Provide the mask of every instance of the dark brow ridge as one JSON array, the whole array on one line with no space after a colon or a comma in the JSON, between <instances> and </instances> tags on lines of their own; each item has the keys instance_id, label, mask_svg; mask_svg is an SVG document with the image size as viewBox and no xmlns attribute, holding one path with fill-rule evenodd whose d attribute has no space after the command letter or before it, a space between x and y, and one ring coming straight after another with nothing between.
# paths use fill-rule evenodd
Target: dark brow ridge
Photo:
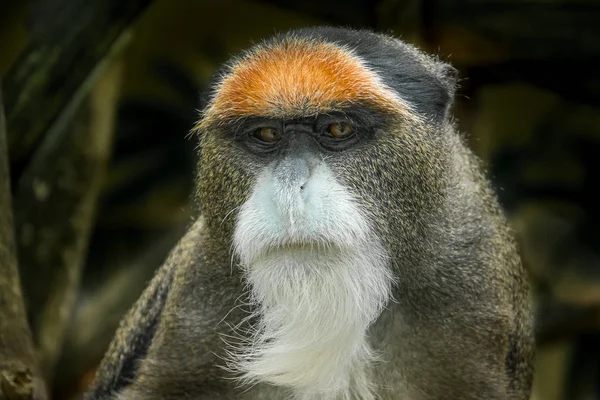
<instances>
[{"instance_id":1,"label":"dark brow ridge","mask_svg":"<svg viewBox=\"0 0 600 400\"><path fill-rule=\"evenodd\" d=\"M383 125L388 115L381 110L376 110L372 105L368 104L353 103L347 106L322 112L315 115L286 118L275 118L265 115L253 115L230 118L220 122L219 125L223 125L230 129L239 130L247 127L258 126L262 124L276 126L282 122L304 123L308 124L316 122L320 119L343 120L349 120L357 124L365 127Z\"/></svg>"}]
</instances>

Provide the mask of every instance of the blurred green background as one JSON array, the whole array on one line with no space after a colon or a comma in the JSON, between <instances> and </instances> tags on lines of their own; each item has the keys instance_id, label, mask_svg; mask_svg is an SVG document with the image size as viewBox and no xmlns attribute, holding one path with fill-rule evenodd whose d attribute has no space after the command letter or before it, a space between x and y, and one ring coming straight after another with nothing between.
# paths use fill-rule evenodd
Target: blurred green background
<instances>
[{"instance_id":1,"label":"blurred green background","mask_svg":"<svg viewBox=\"0 0 600 400\"><path fill-rule=\"evenodd\" d=\"M600 400L600 196L596 190L600 180L600 2L589 0L351 0L347 1L155 0L44 0L0 3L0 66L8 137L16 237L25 302L41 368L55 399L77 399L90 381L123 313L130 307L195 213L191 198L196 160L196 141L187 135L198 114L201 94L214 70L232 55L267 36L295 27L328 24L374 29L396 35L454 64L462 74L454 111L460 127L484 163L518 235L524 260L535 283L538 356L533 398L537 400Z\"/></svg>"}]
</instances>

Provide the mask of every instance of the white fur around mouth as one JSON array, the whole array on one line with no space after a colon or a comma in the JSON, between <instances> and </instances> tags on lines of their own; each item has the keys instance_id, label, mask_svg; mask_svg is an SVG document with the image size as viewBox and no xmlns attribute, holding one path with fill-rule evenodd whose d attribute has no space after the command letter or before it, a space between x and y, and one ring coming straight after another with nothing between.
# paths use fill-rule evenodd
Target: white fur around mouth
<instances>
[{"instance_id":1,"label":"white fur around mouth","mask_svg":"<svg viewBox=\"0 0 600 400\"><path fill-rule=\"evenodd\" d=\"M309 225L312 231L285 229L278 218L272 214L271 204L265 198L272 198L273 182L267 179L259 180L247 202L243 205L237 218L234 236L234 251L239 258L250 292L250 301L256 310L257 323L253 326L250 337L240 347L229 349L232 355L228 365L246 382L265 382L291 388L296 399L372 399L372 384L369 378L369 366L375 356L367 340L367 331L370 325L379 315L389 299L393 278L389 270L385 251L371 230L368 221L345 188L338 184L326 169L313 176L311 195L315 203L308 204L308 216L298 228ZM319 208L319 204L328 204L327 209Z\"/></svg>"}]
</instances>

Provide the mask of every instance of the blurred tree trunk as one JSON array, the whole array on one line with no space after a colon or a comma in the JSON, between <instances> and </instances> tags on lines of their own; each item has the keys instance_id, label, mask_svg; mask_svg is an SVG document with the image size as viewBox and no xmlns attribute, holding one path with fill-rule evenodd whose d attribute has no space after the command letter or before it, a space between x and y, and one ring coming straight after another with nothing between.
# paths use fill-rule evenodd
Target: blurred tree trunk
<instances>
[{"instance_id":1,"label":"blurred tree trunk","mask_svg":"<svg viewBox=\"0 0 600 400\"><path fill-rule=\"evenodd\" d=\"M120 77L120 65L114 64L114 53L130 39L129 28L152 0L37 0L30 3L31 11L28 25L31 30L31 41L5 77L7 130L5 146L11 155L14 201L14 227L22 286L34 345L38 351L41 371L49 383L62 347L66 326L71 316L86 256L102 179L110 153ZM6 186L6 194L12 191Z\"/></svg>"},{"instance_id":2,"label":"blurred tree trunk","mask_svg":"<svg viewBox=\"0 0 600 400\"><path fill-rule=\"evenodd\" d=\"M15 222L17 237L17 246L23 280L23 288L27 301L27 309L33 332L33 338L39 354L41 369L47 381L52 382L55 365L60 354L67 325L71 317L86 256L102 182L112 146L116 108L120 86L121 70L121 61L112 57L109 64L73 118L67 113L45 136L32 161L20 180L15 197Z\"/></svg>"},{"instance_id":3,"label":"blurred tree trunk","mask_svg":"<svg viewBox=\"0 0 600 400\"><path fill-rule=\"evenodd\" d=\"M20 285L20 280L15 248L12 210L9 177L8 156L1 87L0 90L0 400L13 400L46 399L44 384L37 374L37 370L29 327L27 323L25 310Z\"/></svg>"}]
</instances>

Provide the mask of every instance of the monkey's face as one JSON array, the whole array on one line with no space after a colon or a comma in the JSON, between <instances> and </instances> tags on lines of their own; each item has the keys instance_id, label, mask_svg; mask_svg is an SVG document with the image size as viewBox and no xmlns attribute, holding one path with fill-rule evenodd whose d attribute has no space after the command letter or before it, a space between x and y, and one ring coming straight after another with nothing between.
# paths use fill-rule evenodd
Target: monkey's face
<instances>
[{"instance_id":1,"label":"monkey's face","mask_svg":"<svg viewBox=\"0 0 600 400\"><path fill-rule=\"evenodd\" d=\"M272 251L284 249L352 248L368 239L391 245L390 240L385 238L399 229L414 230L441 191L440 167L444 156L438 145L440 135L427 129L411 107L358 57L345 48L325 42L290 38L256 49L234 64L220 82L201 122L202 152L198 192L202 210L210 225L217 230L226 230L233 235L241 257L249 261Z\"/></svg>"}]
</instances>

